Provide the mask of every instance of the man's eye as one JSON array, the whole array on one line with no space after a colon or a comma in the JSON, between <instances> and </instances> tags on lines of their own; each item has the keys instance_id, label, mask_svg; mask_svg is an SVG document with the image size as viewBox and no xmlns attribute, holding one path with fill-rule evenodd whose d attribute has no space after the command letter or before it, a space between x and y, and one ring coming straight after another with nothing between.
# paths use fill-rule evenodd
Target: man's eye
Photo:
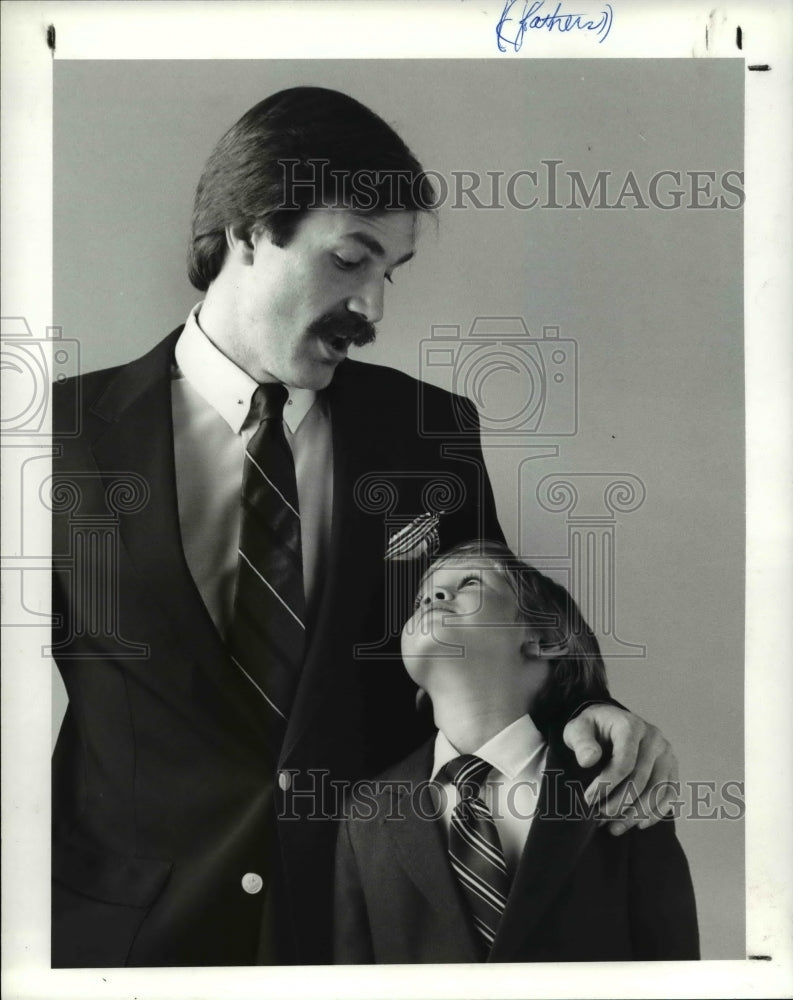
<instances>
[{"instance_id":1,"label":"man's eye","mask_svg":"<svg viewBox=\"0 0 793 1000\"><path fill-rule=\"evenodd\" d=\"M481 578L477 576L470 576L463 579L460 584L460 588L464 587L472 583L477 584L481 582Z\"/></svg>"}]
</instances>

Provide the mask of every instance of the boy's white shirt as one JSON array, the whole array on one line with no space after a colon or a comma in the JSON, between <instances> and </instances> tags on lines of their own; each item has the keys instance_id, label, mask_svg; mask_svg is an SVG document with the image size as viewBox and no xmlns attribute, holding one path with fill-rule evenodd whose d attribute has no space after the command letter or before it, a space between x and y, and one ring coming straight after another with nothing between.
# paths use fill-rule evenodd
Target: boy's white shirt
<instances>
[{"instance_id":1,"label":"boy's white shirt","mask_svg":"<svg viewBox=\"0 0 793 1000\"><path fill-rule=\"evenodd\" d=\"M492 767L482 787L482 797L493 815L510 877L514 875L526 842L537 805L541 783L547 760L547 744L527 713L513 722L475 751L475 755L488 762ZM435 739L433 770L434 779L444 788L442 822L448 835L451 822L451 814L458 800L457 788L438 774L442 768L460 754L440 729Z\"/></svg>"}]
</instances>

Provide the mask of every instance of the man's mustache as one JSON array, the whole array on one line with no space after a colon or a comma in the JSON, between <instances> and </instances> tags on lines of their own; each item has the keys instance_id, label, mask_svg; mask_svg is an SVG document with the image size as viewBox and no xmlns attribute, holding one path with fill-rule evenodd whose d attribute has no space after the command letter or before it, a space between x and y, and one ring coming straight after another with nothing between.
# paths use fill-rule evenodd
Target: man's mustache
<instances>
[{"instance_id":1,"label":"man's mustache","mask_svg":"<svg viewBox=\"0 0 793 1000\"><path fill-rule=\"evenodd\" d=\"M373 342L376 337L376 329L374 325L360 317L350 313L341 314L337 313L327 313L312 323L309 328L309 332L325 339L343 337L358 348Z\"/></svg>"}]
</instances>

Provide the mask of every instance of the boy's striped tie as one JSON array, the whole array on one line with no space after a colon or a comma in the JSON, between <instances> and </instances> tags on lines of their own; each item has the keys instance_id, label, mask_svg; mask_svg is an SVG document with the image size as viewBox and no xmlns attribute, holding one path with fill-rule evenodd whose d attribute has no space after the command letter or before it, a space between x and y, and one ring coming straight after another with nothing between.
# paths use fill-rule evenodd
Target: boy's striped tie
<instances>
[{"instance_id":1,"label":"boy's striped tie","mask_svg":"<svg viewBox=\"0 0 793 1000\"><path fill-rule=\"evenodd\" d=\"M445 776L458 788L459 800L452 813L449 837L449 854L451 863L470 908L475 928L484 941L488 951L494 940L499 922L505 907L509 890L509 879L501 845L492 815L480 794L481 786L491 767L489 763L473 755L463 755L449 762L444 769Z\"/></svg>"}]
</instances>

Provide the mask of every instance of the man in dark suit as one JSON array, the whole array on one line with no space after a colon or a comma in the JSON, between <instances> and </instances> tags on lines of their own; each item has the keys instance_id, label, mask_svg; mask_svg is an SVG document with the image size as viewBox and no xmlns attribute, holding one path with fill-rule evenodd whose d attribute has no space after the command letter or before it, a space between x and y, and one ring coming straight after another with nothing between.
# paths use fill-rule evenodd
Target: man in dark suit
<instances>
[{"instance_id":1,"label":"man in dark suit","mask_svg":"<svg viewBox=\"0 0 793 1000\"><path fill-rule=\"evenodd\" d=\"M688 866L670 820L620 838L611 837L581 795L593 776L580 767L560 735L572 705L609 695L597 641L564 588L514 558L505 546L477 542L455 548L436 562L420 585L416 610L404 628L402 645L407 670L430 697L439 730L436 737L373 783L363 783L348 796L350 817L341 828L337 851L335 954L338 963L370 963L678 960L699 958L696 910Z\"/></svg>"},{"instance_id":2,"label":"man in dark suit","mask_svg":"<svg viewBox=\"0 0 793 1000\"><path fill-rule=\"evenodd\" d=\"M501 537L472 404L394 371L346 360L348 346L369 342L382 312L384 283L413 254L416 218L432 205L433 192L412 153L381 119L347 96L311 87L277 93L249 111L217 144L197 188L189 264L190 281L206 295L184 324L138 361L62 384L55 393L53 491L54 653L70 699L53 761L53 966L222 965L329 961L334 821L324 798L332 782L371 775L419 744L427 729L391 643L418 556L469 537ZM565 732L580 758L601 753L595 738L613 746L611 778L635 774L639 785L669 777L674 758L659 731L611 704L586 708ZM272 488L269 499L256 499L256 469ZM275 553L281 561L272 581L260 562ZM436 433L424 436L417 424L418 405ZM79 433L69 436L66 417L77 413ZM395 544L388 537L401 525L408 529ZM270 388L283 398L273 409Z\"/></svg>"}]
</instances>

